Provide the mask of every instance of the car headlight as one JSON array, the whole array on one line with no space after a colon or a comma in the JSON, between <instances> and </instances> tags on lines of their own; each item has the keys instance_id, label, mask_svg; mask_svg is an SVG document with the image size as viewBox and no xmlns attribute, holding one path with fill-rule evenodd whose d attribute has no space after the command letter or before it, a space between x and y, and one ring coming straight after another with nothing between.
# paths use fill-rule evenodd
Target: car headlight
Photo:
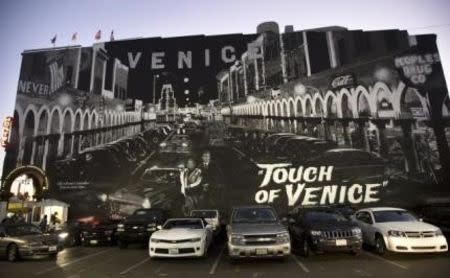
<instances>
[{"instance_id":1,"label":"car headlight","mask_svg":"<svg viewBox=\"0 0 450 278\"><path fill-rule=\"evenodd\" d=\"M58 237L59 239L63 240L68 237L69 233L67 232L63 232L59 234Z\"/></svg>"},{"instance_id":2,"label":"car headlight","mask_svg":"<svg viewBox=\"0 0 450 278\"><path fill-rule=\"evenodd\" d=\"M124 226L124 224L118 224L117 227L117 231L121 232L125 231Z\"/></svg>"},{"instance_id":3,"label":"car headlight","mask_svg":"<svg viewBox=\"0 0 450 278\"><path fill-rule=\"evenodd\" d=\"M192 242L198 242L202 239L199 237L197 238L193 238L188 241Z\"/></svg>"},{"instance_id":4,"label":"car headlight","mask_svg":"<svg viewBox=\"0 0 450 278\"><path fill-rule=\"evenodd\" d=\"M160 147L166 147L167 145L167 143L163 143L165 142L161 143L160 142Z\"/></svg>"},{"instance_id":5,"label":"car headlight","mask_svg":"<svg viewBox=\"0 0 450 278\"><path fill-rule=\"evenodd\" d=\"M160 240L155 238L150 238L150 242L156 243L160 242Z\"/></svg>"},{"instance_id":6,"label":"car headlight","mask_svg":"<svg viewBox=\"0 0 450 278\"><path fill-rule=\"evenodd\" d=\"M285 243L290 242L290 237L288 232L282 232L284 233L277 234L277 242L280 243Z\"/></svg>"},{"instance_id":7,"label":"car headlight","mask_svg":"<svg viewBox=\"0 0 450 278\"><path fill-rule=\"evenodd\" d=\"M311 230L310 233L312 236L321 236L322 232L318 230Z\"/></svg>"},{"instance_id":8,"label":"car headlight","mask_svg":"<svg viewBox=\"0 0 450 278\"><path fill-rule=\"evenodd\" d=\"M355 235L361 235L362 232L360 228L353 228L352 230L352 234Z\"/></svg>"},{"instance_id":9,"label":"car headlight","mask_svg":"<svg viewBox=\"0 0 450 278\"><path fill-rule=\"evenodd\" d=\"M435 235L438 236L442 236L443 234L441 229L437 229L435 232Z\"/></svg>"},{"instance_id":10,"label":"car headlight","mask_svg":"<svg viewBox=\"0 0 450 278\"><path fill-rule=\"evenodd\" d=\"M182 143L182 147L188 147L188 144L186 143Z\"/></svg>"},{"instance_id":11,"label":"car headlight","mask_svg":"<svg viewBox=\"0 0 450 278\"><path fill-rule=\"evenodd\" d=\"M232 234L230 238L230 242L233 244L237 245L241 245L243 244L244 236L242 235L236 234Z\"/></svg>"},{"instance_id":12,"label":"car headlight","mask_svg":"<svg viewBox=\"0 0 450 278\"><path fill-rule=\"evenodd\" d=\"M389 230L388 232L388 236L397 237L406 237L405 233L401 231L393 230Z\"/></svg>"}]
</instances>

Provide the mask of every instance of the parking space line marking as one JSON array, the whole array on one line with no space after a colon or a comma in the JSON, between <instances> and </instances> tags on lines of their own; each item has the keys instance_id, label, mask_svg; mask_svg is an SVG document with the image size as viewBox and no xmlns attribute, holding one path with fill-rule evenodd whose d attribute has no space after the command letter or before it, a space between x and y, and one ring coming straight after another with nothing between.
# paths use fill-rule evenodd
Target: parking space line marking
<instances>
[{"instance_id":1,"label":"parking space line marking","mask_svg":"<svg viewBox=\"0 0 450 278\"><path fill-rule=\"evenodd\" d=\"M35 273L36 276L44 274L52 271L58 269L63 268L72 264L85 260L98 255L108 252L112 251L112 249L107 249L88 255L65 263L40 271Z\"/></svg>"},{"instance_id":2,"label":"parking space line marking","mask_svg":"<svg viewBox=\"0 0 450 278\"><path fill-rule=\"evenodd\" d=\"M368 277L372 276L371 274L363 270L359 269L356 269L355 267L354 272L357 274L364 277Z\"/></svg>"},{"instance_id":3,"label":"parking space line marking","mask_svg":"<svg viewBox=\"0 0 450 278\"><path fill-rule=\"evenodd\" d=\"M140 266L145 263L151 259L150 257L147 258L133 265L121 272L120 271L120 275L123 275L136 268Z\"/></svg>"},{"instance_id":4,"label":"parking space line marking","mask_svg":"<svg viewBox=\"0 0 450 278\"><path fill-rule=\"evenodd\" d=\"M309 273L310 271L295 255L291 255L291 256L295 261L296 263L304 272Z\"/></svg>"},{"instance_id":5,"label":"parking space line marking","mask_svg":"<svg viewBox=\"0 0 450 278\"><path fill-rule=\"evenodd\" d=\"M219 254L215 260L213 264L209 273L211 275L213 275L215 272L218 265L220 261L222 256L225 249L225 245L221 250Z\"/></svg>"},{"instance_id":6,"label":"parking space line marking","mask_svg":"<svg viewBox=\"0 0 450 278\"><path fill-rule=\"evenodd\" d=\"M375 255L365 251L362 251L369 256L385 262L397 267L401 268L405 270L409 269L408 268L407 266L401 264L394 261L389 260L381 257L377 255Z\"/></svg>"}]
</instances>

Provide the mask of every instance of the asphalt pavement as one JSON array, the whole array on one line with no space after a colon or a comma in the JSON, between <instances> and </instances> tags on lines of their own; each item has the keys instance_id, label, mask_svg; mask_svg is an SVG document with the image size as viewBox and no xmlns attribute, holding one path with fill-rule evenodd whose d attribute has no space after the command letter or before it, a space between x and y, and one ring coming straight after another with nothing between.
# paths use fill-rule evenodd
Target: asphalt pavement
<instances>
[{"instance_id":1,"label":"asphalt pavement","mask_svg":"<svg viewBox=\"0 0 450 278\"><path fill-rule=\"evenodd\" d=\"M0 260L0 277L63 277L67 278L90 277L219 277L274 277L278 278L285 277L410 277L449 277L450 271L450 254L404 255L389 255L384 258L364 250L360 256L339 253L331 254L321 254L306 258L300 256L292 255L284 261L266 259L262 260L248 260L233 262L228 261L226 254L225 244L221 242L212 245L207 258L167 259L150 260L147 249L141 246L131 246L125 250L117 247L78 247L68 248L59 253L56 260L44 257L23 260L15 263L11 263L4 260Z\"/></svg>"}]
</instances>

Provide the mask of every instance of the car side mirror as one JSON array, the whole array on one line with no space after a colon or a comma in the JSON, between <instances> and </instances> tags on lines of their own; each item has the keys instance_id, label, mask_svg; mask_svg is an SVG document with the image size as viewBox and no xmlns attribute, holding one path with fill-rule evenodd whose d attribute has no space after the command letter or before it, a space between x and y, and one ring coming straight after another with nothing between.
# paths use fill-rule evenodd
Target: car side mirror
<instances>
[{"instance_id":1,"label":"car side mirror","mask_svg":"<svg viewBox=\"0 0 450 278\"><path fill-rule=\"evenodd\" d=\"M155 227L159 230L162 230L162 225L157 225L157 227Z\"/></svg>"}]
</instances>

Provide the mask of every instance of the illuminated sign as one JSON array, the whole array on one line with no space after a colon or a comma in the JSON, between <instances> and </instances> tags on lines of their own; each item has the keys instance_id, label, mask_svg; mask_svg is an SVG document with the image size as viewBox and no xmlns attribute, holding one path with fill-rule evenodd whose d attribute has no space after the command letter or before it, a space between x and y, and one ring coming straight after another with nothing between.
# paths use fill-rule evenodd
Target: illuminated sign
<instances>
[{"instance_id":1,"label":"illuminated sign","mask_svg":"<svg viewBox=\"0 0 450 278\"><path fill-rule=\"evenodd\" d=\"M346 74L348 75L343 75L335 77L331 82L331 87L334 89L338 89L346 87L350 87L353 86L354 82L354 78L352 74Z\"/></svg>"},{"instance_id":2,"label":"illuminated sign","mask_svg":"<svg viewBox=\"0 0 450 278\"><path fill-rule=\"evenodd\" d=\"M11 210L18 210L23 208L23 206L24 208L23 203L19 202L9 202L8 204L8 208L6 209Z\"/></svg>"},{"instance_id":3,"label":"illuminated sign","mask_svg":"<svg viewBox=\"0 0 450 278\"><path fill-rule=\"evenodd\" d=\"M426 82L427 78L433 71L432 65L440 62L439 53L428 53L421 55L410 55L398 57L395 60L395 64L396 68L401 69L402 74L408 79L415 85L420 85Z\"/></svg>"},{"instance_id":4,"label":"illuminated sign","mask_svg":"<svg viewBox=\"0 0 450 278\"><path fill-rule=\"evenodd\" d=\"M9 140L11 129L12 127L13 117L6 117L3 122L2 128L3 130L2 134L1 143L2 147L7 147Z\"/></svg>"}]
</instances>

